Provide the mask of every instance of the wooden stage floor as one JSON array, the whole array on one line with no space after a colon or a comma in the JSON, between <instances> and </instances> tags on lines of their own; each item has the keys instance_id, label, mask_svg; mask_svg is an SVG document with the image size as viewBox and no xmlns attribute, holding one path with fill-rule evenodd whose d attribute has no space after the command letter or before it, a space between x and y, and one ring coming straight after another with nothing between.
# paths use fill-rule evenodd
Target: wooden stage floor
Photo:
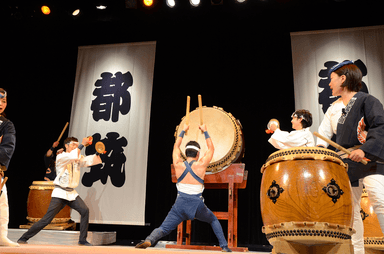
<instances>
[{"instance_id":1,"label":"wooden stage floor","mask_svg":"<svg viewBox=\"0 0 384 254\"><path fill-rule=\"evenodd\" d=\"M79 231L59 231L43 230L34 237L29 240L28 244L20 245L20 247L6 247L0 246L0 254L12 253L17 254L89 254L103 254L107 253L116 254L122 253L135 254L142 254L146 253L151 254L217 254L222 252L217 251L197 250L192 250L174 249L164 248L165 244L159 244L155 247L151 247L146 249L136 249L132 246L124 246L113 244L109 245L93 246L89 247L77 245ZM26 230L24 229L9 229L8 236L9 239L16 242L19 238ZM259 252L249 251L250 254L266 254L270 252ZM92 242L92 238L86 240ZM237 254L241 252L233 252Z\"/></svg>"}]
</instances>

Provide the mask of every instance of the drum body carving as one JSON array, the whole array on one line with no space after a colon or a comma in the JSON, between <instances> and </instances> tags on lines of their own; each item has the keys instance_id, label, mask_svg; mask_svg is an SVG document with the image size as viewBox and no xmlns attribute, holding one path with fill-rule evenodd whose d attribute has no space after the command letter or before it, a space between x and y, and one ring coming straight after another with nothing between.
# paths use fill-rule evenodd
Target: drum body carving
<instances>
[{"instance_id":1,"label":"drum body carving","mask_svg":"<svg viewBox=\"0 0 384 254\"><path fill-rule=\"evenodd\" d=\"M50 203L51 199L51 194L54 188L53 181L34 181L30 187L27 204L28 224L32 225L41 219L46 213ZM65 206L55 217L50 224L56 226L65 225L71 220L70 213L71 211L69 206Z\"/></svg>"},{"instance_id":2,"label":"drum body carving","mask_svg":"<svg viewBox=\"0 0 384 254\"><path fill-rule=\"evenodd\" d=\"M363 193L361 199L361 208L360 213L362 217L364 228L364 239L365 247L375 249L384 250L384 236L381 229L376 213L375 213L368 197L367 191L363 188Z\"/></svg>"},{"instance_id":3,"label":"drum body carving","mask_svg":"<svg viewBox=\"0 0 384 254\"><path fill-rule=\"evenodd\" d=\"M304 244L314 244L330 242L340 242L351 237L353 233L352 224L353 219L352 212L352 198L351 187L347 173L347 167L336 153L327 149L312 147L298 147L278 151L270 155L262 169L263 174L260 195L262 219L264 224L263 231L272 245L276 238L282 238L286 240L300 242Z\"/></svg>"},{"instance_id":4,"label":"drum body carving","mask_svg":"<svg viewBox=\"0 0 384 254\"><path fill-rule=\"evenodd\" d=\"M213 142L215 149L214 155L211 162L207 168L207 173L216 173L222 171L233 163L240 162L243 156L244 150L244 143L242 129L240 122L233 117L232 114L225 112L222 108L214 107L202 107L203 115L203 123L207 125L208 132ZM190 120L190 127L184 137L180 147L182 157L186 160L185 151L185 147L188 142L192 140L197 141L201 147L200 152L200 156L203 156L207 149L205 138L203 134L198 128L199 120L199 109L195 109L194 111L190 112L189 116ZM186 122L186 118L184 117L179 125L176 127L175 138L177 138Z\"/></svg>"}]
</instances>

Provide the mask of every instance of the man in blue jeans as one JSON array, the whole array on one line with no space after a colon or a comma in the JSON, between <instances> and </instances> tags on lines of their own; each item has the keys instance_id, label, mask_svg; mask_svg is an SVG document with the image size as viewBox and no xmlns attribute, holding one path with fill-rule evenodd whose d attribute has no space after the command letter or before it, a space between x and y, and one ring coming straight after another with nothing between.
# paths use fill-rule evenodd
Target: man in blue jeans
<instances>
[{"instance_id":1,"label":"man in blue jeans","mask_svg":"<svg viewBox=\"0 0 384 254\"><path fill-rule=\"evenodd\" d=\"M199 129L204 132L205 137L208 149L204 155L199 160L200 152L200 146L196 141L191 141L187 143L185 152L187 160L183 162L181 155L180 146L185 133L189 129L189 125L185 124L183 130L178 137L174 145L173 154L173 164L175 168L176 176L178 180L176 185L178 190L178 194L175 203L160 227L155 229L145 240L136 245L136 248L146 248L151 246L161 238L167 235L179 225L183 221L197 219L209 223L218 239L223 252L232 252L229 248L219 221L209 208L206 207L202 194L204 187L204 179L207 167L212 159L214 152L214 147L211 138L210 138L205 124L199 126Z\"/></svg>"}]
</instances>

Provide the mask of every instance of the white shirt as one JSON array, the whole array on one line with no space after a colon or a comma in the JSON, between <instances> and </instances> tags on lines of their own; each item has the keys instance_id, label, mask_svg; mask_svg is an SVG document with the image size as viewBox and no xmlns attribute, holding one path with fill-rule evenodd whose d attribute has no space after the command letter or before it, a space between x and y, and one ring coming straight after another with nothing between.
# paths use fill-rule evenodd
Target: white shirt
<instances>
[{"instance_id":1,"label":"white shirt","mask_svg":"<svg viewBox=\"0 0 384 254\"><path fill-rule=\"evenodd\" d=\"M334 134L336 134L337 130L338 121L342 114L342 109L346 107L345 106L341 98L339 98L339 99L332 103L330 107L327 110L324 116L324 118L320 125L318 129L318 133L323 136L329 139L331 139ZM317 138L317 145L321 145L327 148L329 144L325 141L319 138Z\"/></svg>"},{"instance_id":2,"label":"white shirt","mask_svg":"<svg viewBox=\"0 0 384 254\"><path fill-rule=\"evenodd\" d=\"M64 199L71 201L75 200L78 195L75 189L79 184L80 176L80 167L87 167L101 163L100 157L95 155L86 156L86 157L78 154L78 149L73 149L70 153L64 152L56 156L56 171L57 175L53 183L61 187L55 187L53 191L51 196L54 197ZM73 190L64 190L68 188Z\"/></svg>"},{"instance_id":3,"label":"white shirt","mask_svg":"<svg viewBox=\"0 0 384 254\"><path fill-rule=\"evenodd\" d=\"M313 136L308 127L304 129L292 131L293 132L281 131L280 129L276 129L274 133L270 138L268 141L276 148L279 149L285 149L293 147L297 147L304 146L311 147L315 146L315 144Z\"/></svg>"}]
</instances>

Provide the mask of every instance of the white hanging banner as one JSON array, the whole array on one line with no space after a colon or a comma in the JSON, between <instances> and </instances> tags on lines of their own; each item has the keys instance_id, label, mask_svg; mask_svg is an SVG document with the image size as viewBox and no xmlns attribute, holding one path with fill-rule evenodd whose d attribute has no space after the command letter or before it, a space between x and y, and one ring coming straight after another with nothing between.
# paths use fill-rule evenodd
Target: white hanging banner
<instances>
[{"instance_id":1,"label":"white hanging banner","mask_svg":"<svg viewBox=\"0 0 384 254\"><path fill-rule=\"evenodd\" d=\"M384 75L383 71L384 65L384 26L369 27L331 30L323 31L299 32L291 33L291 37L295 99L295 109L307 109L312 113L313 119L313 124L310 131L318 131L318 127L323 119L325 113L329 106L337 97L332 97L332 93L329 84L328 72L332 66L345 60L352 60L362 70L363 76L363 88L384 103Z\"/></svg>"},{"instance_id":2,"label":"white hanging banner","mask_svg":"<svg viewBox=\"0 0 384 254\"><path fill-rule=\"evenodd\" d=\"M144 42L142 43L135 43L89 46L79 47L76 76L70 124L69 135L78 138L80 142L85 136L93 136L93 144L82 151L83 155L95 154L94 144L99 141L103 142L106 148L106 154L101 155L102 164L82 169L79 186L75 188L90 210L90 223L107 224L145 225L145 217L146 178L151 104L156 42ZM72 219L76 222L80 222L80 216L76 211L72 211Z\"/></svg>"}]
</instances>

